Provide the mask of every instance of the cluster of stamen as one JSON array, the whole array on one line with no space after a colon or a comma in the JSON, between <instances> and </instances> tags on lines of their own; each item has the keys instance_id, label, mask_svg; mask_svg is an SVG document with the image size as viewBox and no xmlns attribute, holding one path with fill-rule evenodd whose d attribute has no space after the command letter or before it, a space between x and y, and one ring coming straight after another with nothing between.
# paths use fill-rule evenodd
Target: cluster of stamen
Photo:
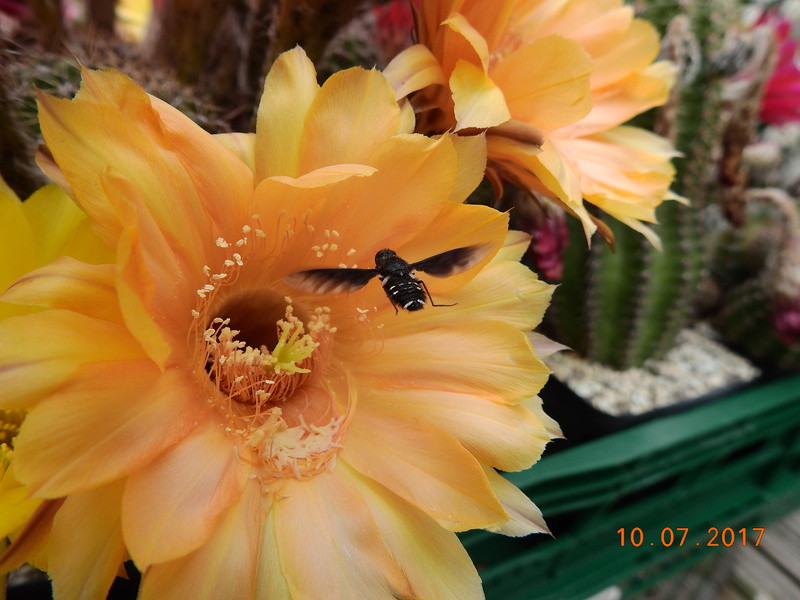
<instances>
[{"instance_id":1,"label":"cluster of stamen","mask_svg":"<svg viewBox=\"0 0 800 600\"><path fill-rule=\"evenodd\" d=\"M13 440L16 436L25 417L26 411L19 409L9 409L7 410L0 410L0 444L13 445Z\"/></svg>"},{"instance_id":2,"label":"cluster of stamen","mask_svg":"<svg viewBox=\"0 0 800 600\"><path fill-rule=\"evenodd\" d=\"M308 380L306 376L311 373L312 354L320 345L320 341L336 330L329 325L328 307L318 307L306 325L293 314L294 310L290 299L286 298L287 303L284 318L277 320L277 343L271 350L264 345L255 348L236 338L240 331L230 328L230 319L214 318L211 326L204 331L205 366L221 397L243 404L253 405L257 415L266 402L276 403L288 399L297 388Z\"/></svg>"},{"instance_id":3,"label":"cluster of stamen","mask_svg":"<svg viewBox=\"0 0 800 600\"><path fill-rule=\"evenodd\" d=\"M198 304L192 312L195 324L193 339L198 365L206 371L210 385L209 401L220 413L220 424L231 437L240 460L252 463L254 475L266 481L276 477L310 477L334 466L345 419L336 406L333 394L323 389L332 336L337 328L330 326L330 309L326 306L296 310L291 298L281 298L269 290L236 290L234 285L253 250L253 241L260 242L264 237L262 229L244 226L242 238L234 243L218 238L215 245L223 251L221 268L203 268L207 283L197 291ZM330 232L324 251L336 251L336 232Z\"/></svg>"}]
</instances>

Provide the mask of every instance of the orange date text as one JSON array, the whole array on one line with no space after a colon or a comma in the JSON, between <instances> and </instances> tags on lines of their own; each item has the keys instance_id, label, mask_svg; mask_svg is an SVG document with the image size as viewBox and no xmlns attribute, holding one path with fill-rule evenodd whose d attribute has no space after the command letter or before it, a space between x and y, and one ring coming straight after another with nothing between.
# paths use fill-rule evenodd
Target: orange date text
<instances>
[{"instance_id":1,"label":"orange date text","mask_svg":"<svg viewBox=\"0 0 800 600\"><path fill-rule=\"evenodd\" d=\"M645 532L641 527L623 528L617 530L621 547L630 546L638 547L643 546L660 546L665 547L691 545L709 547L730 547L736 545L746 546L751 545L756 547L760 545L765 529L760 527L744 528L735 529L730 527L710 527L701 535L690 535L690 528L682 527L665 527L659 530Z\"/></svg>"}]
</instances>

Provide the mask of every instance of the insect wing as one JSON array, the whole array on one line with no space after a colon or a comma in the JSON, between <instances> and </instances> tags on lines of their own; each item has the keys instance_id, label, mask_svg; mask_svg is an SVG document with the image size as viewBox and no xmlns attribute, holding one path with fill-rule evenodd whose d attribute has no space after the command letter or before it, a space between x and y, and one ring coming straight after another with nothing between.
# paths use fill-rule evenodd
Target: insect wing
<instances>
[{"instance_id":1,"label":"insect wing","mask_svg":"<svg viewBox=\"0 0 800 600\"><path fill-rule=\"evenodd\" d=\"M321 294L332 294L342 292L353 292L365 286L378 272L374 269L358 269L334 268L332 269L315 269L295 272L286 276L285 281L290 285L308 293Z\"/></svg>"},{"instance_id":2,"label":"insect wing","mask_svg":"<svg viewBox=\"0 0 800 600\"><path fill-rule=\"evenodd\" d=\"M487 254L491 246L487 245L474 245L454 249L435 255L412 264L410 268L438 277L447 277L465 271L480 262Z\"/></svg>"}]
</instances>

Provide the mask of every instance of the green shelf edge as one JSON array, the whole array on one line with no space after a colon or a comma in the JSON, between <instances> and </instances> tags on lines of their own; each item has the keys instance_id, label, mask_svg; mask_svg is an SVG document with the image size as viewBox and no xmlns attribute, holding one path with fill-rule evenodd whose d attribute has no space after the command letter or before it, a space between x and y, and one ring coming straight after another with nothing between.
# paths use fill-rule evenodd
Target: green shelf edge
<instances>
[{"instance_id":1,"label":"green shelf edge","mask_svg":"<svg viewBox=\"0 0 800 600\"><path fill-rule=\"evenodd\" d=\"M761 526L800 505L800 374L758 385L705 404L548 456L527 471L506 476L531 496L545 515L578 514L576 529L553 539L542 537L529 548L524 539L512 540L482 531L464 533L462 539L478 565L489 600L579 600L619 582L628 593L645 589L661 579L690 566L711 552L675 552L670 548L649 548L626 556L612 539L618 527L659 527L672 509L681 515L673 527L691 526L693 533L703 526ZM667 488L647 495L648 486L667 483Z\"/></svg>"}]
</instances>

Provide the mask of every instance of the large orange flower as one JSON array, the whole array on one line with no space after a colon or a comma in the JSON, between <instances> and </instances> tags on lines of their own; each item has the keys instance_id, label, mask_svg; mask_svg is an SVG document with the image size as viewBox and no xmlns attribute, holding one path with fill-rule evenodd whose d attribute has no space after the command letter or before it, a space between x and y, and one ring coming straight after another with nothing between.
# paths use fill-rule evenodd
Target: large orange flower
<instances>
[{"instance_id":1,"label":"large orange flower","mask_svg":"<svg viewBox=\"0 0 800 600\"><path fill-rule=\"evenodd\" d=\"M99 267L64 258L24 277L5 295L10 302L45 304L49 309L0 323L0 407L30 407L17 444L17 476L40 497L52 499L5 560L12 563L49 534L49 568L57 598L102 598L127 552L143 574L141 599L481 598L479 578L453 531L482 527L517 536L545 529L535 505L492 469L517 470L531 466L558 428L542 411L536 395L548 375L525 334L539 322L551 289L518 263L526 238L507 233L506 216L489 208L461 204L483 175L484 140L444 135L436 139L412 134L413 116L397 106L391 86L379 72L354 69L333 75L321 88L303 51L282 54L267 78L255 135L211 136L116 72L86 72L80 93L72 101L40 97L43 135L70 189L117 260ZM397 314L376 279L355 293L308 294L286 284L286 275L312 268L371 267L376 251L388 246L410 262L470 244L488 248L486 258L459 275L426 281L434 301L450 306Z\"/></svg>"},{"instance_id":2,"label":"large orange flower","mask_svg":"<svg viewBox=\"0 0 800 600\"><path fill-rule=\"evenodd\" d=\"M640 221L654 222L654 208L666 197L674 173L669 159L675 154L667 141L643 130L618 126L647 109L665 103L674 77L674 67L668 62L653 62L659 51L659 35L649 23L633 17L633 10L618 0L505 0L489 3L478 0L422 0L416 24L420 44L401 53L385 70L400 97L417 92L411 99L420 115L418 130L427 133L452 130L464 133L487 129L490 177L506 179L538 195L556 200L581 220L588 235L596 229L596 223L583 206L584 199L656 240Z\"/></svg>"}]
</instances>

